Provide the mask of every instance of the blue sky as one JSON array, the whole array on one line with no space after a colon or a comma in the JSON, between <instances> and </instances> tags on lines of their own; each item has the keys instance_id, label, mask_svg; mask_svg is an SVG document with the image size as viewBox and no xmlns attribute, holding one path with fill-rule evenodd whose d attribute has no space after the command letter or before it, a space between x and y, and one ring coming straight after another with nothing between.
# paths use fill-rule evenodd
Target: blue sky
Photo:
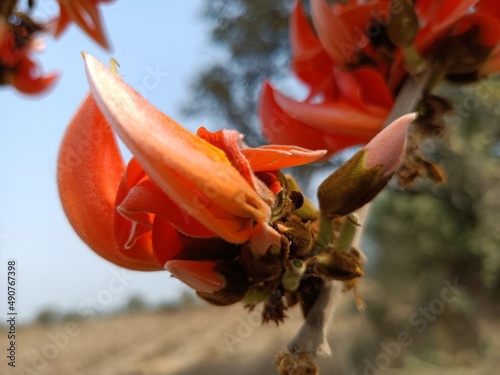
<instances>
[{"instance_id":1,"label":"blue sky","mask_svg":"<svg viewBox=\"0 0 500 375\"><path fill-rule=\"evenodd\" d=\"M17 305L20 322L29 322L41 308L52 307L62 312L81 310L93 302L96 310L109 311L122 305L133 295L142 295L148 302L155 303L176 298L185 288L166 272L155 273L125 272L98 257L76 236L65 217L59 201L56 183L56 162L59 145L67 125L88 90L80 51L87 51L105 63L113 56L120 62L123 79L144 94L147 99L171 117L192 130L201 125L212 128L211 124L185 118L180 114L180 106L188 101L189 93L188 87L200 69L214 61L221 54L207 39L207 26L201 19L201 0L178 2L155 0L145 2L122 0L102 7L109 38L113 45L113 52L108 53L95 44L74 26L56 43L48 36L46 50L37 56L45 72L58 71L63 74L54 89L45 96L26 97L9 88L0 87L0 254L0 277L3 285L6 278L7 259L17 259L18 281ZM37 13L43 18L54 12L55 2L48 1ZM5 290L0 292L0 311L6 311ZM157 73L157 80L151 80L152 71Z\"/></svg>"}]
</instances>

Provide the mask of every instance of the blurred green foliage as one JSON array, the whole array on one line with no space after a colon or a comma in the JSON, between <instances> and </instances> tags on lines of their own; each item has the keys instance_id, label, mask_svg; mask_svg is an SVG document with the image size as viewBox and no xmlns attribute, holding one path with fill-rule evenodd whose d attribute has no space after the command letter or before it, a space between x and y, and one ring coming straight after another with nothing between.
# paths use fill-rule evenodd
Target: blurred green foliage
<instances>
[{"instance_id":1,"label":"blurred green foliage","mask_svg":"<svg viewBox=\"0 0 500 375\"><path fill-rule=\"evenodd\" d=\"M443 116L447 131L447 139L429 139L421 145L430 157L440 162L447 175L447 183L439 187L421 180L410 190L387 189L376 201L372 209L368 232L370 242L376 250L369 252L368 283L375 283L380 293L367 295L369 317L376 332L375 336L357 345L354 350L359 357L372 358L380 351L379 343L386 338L395 337L402 330L415 331L415 323L412 327L412 314L423 315L418 312L440 297L445 285L444 280L467 286L457 299L445 306L444 311L428 320L425 332L416 334L414 343L406 351L423 359L441 365L464 365L481 358L488 343L491 332L485 331L483 322L494 321L500 312L500 156L497 151L500 140L500 82L496 79L489 79L468 87L442 86L438 91L439 95L450 99L454 104L454 112ZM479 95L486 87L490 90L490 95ZM406 356L401 356L397 362L403 363Z\"/></svg>"}]
</instances>

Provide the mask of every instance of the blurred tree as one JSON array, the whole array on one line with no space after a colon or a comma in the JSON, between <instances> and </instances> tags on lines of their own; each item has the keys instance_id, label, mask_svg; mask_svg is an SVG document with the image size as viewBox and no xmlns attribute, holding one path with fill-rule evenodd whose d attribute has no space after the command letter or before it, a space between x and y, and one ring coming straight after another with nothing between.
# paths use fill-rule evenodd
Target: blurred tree
<instances>
[{"instance_id":1,"label":"blurred tree","mask_svg":"<svg viewBox=\"0 0 500 375\"><path fill-rule=\"evenodd\" d=\"M143 298L140 296L131 296L128 301L127 303L126 310L128 313L136 313L141 312L147 309L147 305Z\"/></svg>"},{"instance_id":2,"label":"blurred tree","mask_svg":"<svg viewBox=\"0 0 500 375\"><path fill-rule=\"evenodd\" d=\"M60 313L53 308L49 307L42 309L37 315L35 319L35 322L39 324L46 325L54 324L60 321L61 317L62 317Z\"/></svg>"},{"instance_id":3,"label":"blurred tree","mask_svg":"<svg viewBox=\"0 0 500 375\"><path fill-rule=\"evenodd\" d=\"M185 114L211 116L217 120L221 128L234 128L245 134L247 143L255 145L263 142L257 125L256 108L262 82L266 78L287 74L290 52L288 37L288 20L293 0L215 0L205 3L204 18L210 26L210 31L213 42L224 50L226 57L218 63L202 71L193 84L190 103L184 107Z\"/></svg>"}]
</instances>

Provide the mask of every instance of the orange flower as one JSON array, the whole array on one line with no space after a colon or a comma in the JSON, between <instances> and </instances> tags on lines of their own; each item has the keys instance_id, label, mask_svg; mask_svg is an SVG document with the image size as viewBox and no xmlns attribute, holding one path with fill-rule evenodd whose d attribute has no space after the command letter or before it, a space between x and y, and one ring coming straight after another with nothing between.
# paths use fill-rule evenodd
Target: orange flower
<instances>
[{"instance_id":1,"label":"orange flower","mask_svg":"<svg viewBox=\"0 0 500 375\"><path fill-rule=\"evenodd\" d=\"M0 16L0 84L9 84L13 86L22 93L29 94L37 94L42 92L49 88L54 83L59 74L51 74L43 77L40 72L40 68L30 57L31 52L34 48L34 34L40 30L39 26L32 23L26 18L20 18L15 26Z\"/></svg>"},{"instance_id":2,"label":"orange flower","mask_svg":"<svg viewBox=\"0 0 500 375\"><path fill-rule=\"evenodd\" d=\"M307 147L327 148L330 154L352 145L366 143L380 131L393 105L393 101L406 77L425 68L426 63L434 69L441 70L447 78L456 80L471 79L500 70L500 8L495 0L393 1L388 0L332 2L325 0L310 0L313 29L299 1L295 5L290 20L290 38L292 53L291 67L298 78L308 86L310 94L301 102L285 97L265 82L260 104L260 116L265 136L273 143L291 143Z\"/></svg>"},{"instance_id":3,"label":"orange flower","mask_svg":"<svg viewBox=\"0 0 500 375\"><path fill-rule=\"evenodd\" d=\"M353 70L347 70L342 67L346 60L341 50L335 46L328 50L322 40L313 33L301 5L297 2L291 15L290 30L292 54L292 66L296 75L310 87L309 96L302 102L293 100L276 91L269 83L265 83L260 103L260 116L264 134L270 142L295 144L310 148L327 148L331 154L353 145L366 143L380 131L393 104L392 94L388 89L381 74L378 70L368 66ZM337 19L333 12L329 14L334 18L324 21L333 28L332 35L344 35L351 28L342 23L342 18ZM357 19L350 15L346 19L350 24ZM343 46L344 42L338 44Z\"/></svg>"},{"instance_id":4,"label":"orange flower","mask_svg":"<svg viewBox=\"0 0 500 375\"><path fill-rule=\"evenodd\" d=\"M315 161L324 155L325 151L309 151L298 147L270 146L247 148L241 142L242 136L234 131L209 132L201 127L195 136L157 110L118 77L91 56L86 55L85 60L91 91L73 119L63 139L58 161L58 184L63 207L72 225L81 238L97 253L106 259L122 267L139 270L159 270L165 268L192 287L202 293L215 293L223 288L241 272L234 272L234 259L240 250L241 244L248 243L260 254L264 254L271 246L280 247L281 236L270 224L271 208L281 187L274 171ZM111 128L115 131L134 156L125 168Z\"/></svg>"},{"instance_id":5,"label":"orange flower","mask_svg":"<svg viewBox=\"0 0 500 375\"><path fill-rule=\"evenodd\" d=\"M54 32L54 36L58 37L65 31L68 25L72 22L76 23L84 32L105 49L109 49L109 44L106 38L104 28L101 20L101 16L97 5L102 2L108 3L114 0L58 0L60 8L60 12L59 17L55 20L56 24Z\"/></svg>"}]
</instances>

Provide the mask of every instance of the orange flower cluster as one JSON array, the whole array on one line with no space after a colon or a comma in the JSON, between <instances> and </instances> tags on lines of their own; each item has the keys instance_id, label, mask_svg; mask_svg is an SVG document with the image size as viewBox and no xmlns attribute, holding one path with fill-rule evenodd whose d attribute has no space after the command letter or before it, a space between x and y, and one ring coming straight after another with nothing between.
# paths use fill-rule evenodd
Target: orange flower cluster
<instances>
[{"instance_id":1,"label":"orange flower cluster","mask_svg":"<svg viewBox=\"0 0 500 375\"><path fill-rule=\"evenodd\" d=\"M58 164L59 193L67 216L80 237L97 253L107 260L125 268L150 271L165 269L200 293L212 294L223 291L219 304L231 303L242 298L248 289L248 276L236 259L241 251L248 251L262 258L271 248L281 252L283 237L271 224L271 209L283 187L283 181L278 178L278 170L315 161L324 156L325 151L310 151L296 146L264 146L257 148L247 148L242 142L242 135L234 131L223 131L212 133L201 127L195 135L186 130L152 106L116 75L90 56L85 56L91 91L72 121L62 142ZM134 157L125 167L111 127L133 153ZM284 265L279 263L279 273Z\"/></svg>"},{"instance_id":2,"label":"orange flower cluster","mask_svg":"<svg viewBox=\"0 0 500 375\"><path fill-rule=\"evenodd\" d=\"M98 7L99 2L109 2L113 0L58 0L60 8L60 15L46 25L39 24L28 15L16 10L16 0L3 2L0 8L0 85L5 84L11 85L19 91L25 94L38 94L47 90L57 80L58 74L43 75L40 67L31 57L32 53L38 49L40 45L37 41L37 35L41 32L51 30L55 37L59 37L72 21L76 24L90 37L104 48L109 49L109 44L106 38Z\"/></svg>"},{"instance_id":3,"label":"orange flower cluster","mask_svg":"<svg viewBox=\"0 0 500 375\"><path fill-rule=\"evenodd\" d=\"M15 16L15 23L9 22L0 15L0 84L7 84L11 85L21 92L27 94L36 94L45 90L51 86L57 78L57 74L52 74L44 76L40 73L40 69L38 65L31 57L31 53L36 47L36 42L34 39L34 35L41 30L41 27L25 17Z\"/></svg>"},{"instance_id":4,"label":"orange flower cluster","mask_svg":"<svg viewBox=\"0 0 500 375\"><path fill-rule=\"evenodd\" d=\"M287 97L272 87L270 83L265 83L260 104L260 115L264 133L270 142L294 144L310 148L327 148L330 154L352 145L365 143L380 131L392 106L395 98L408 74L418 74L427 69L432 69L443 77L456 81L469 81L500 70L500 8L495 0L384 0L364 1L356 0L340 1L310 0L312 26L299 0L295 5L290 22L290 35L292 51L292 68L295 74L310 89L306 100L297 101Z\"/></svg>"}]
</instances>

